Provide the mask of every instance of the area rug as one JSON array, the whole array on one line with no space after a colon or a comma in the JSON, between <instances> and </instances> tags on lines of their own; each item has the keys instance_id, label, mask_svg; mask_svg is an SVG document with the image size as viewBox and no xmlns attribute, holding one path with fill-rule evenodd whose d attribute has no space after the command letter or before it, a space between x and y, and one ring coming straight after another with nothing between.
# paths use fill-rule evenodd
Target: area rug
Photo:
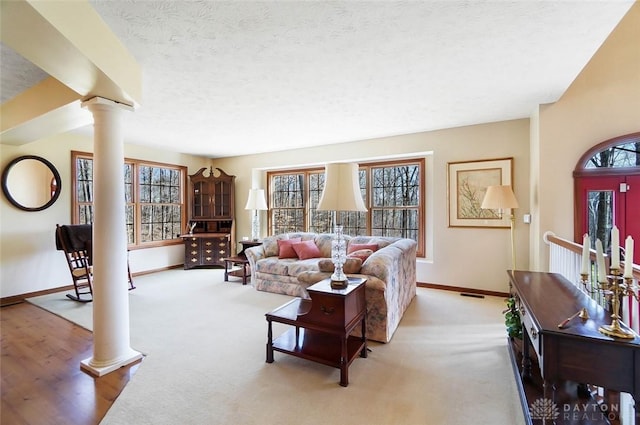
<instances>
[{"instance_id":1,"label":"area rug","mask_svg":"<svg viewBox=\"0 0 640 425\"><path fill-rule=\"evenodd\" d=\"M504 301L498 297L475 298L461 297L458 293L420 288L389 344L371 343L368 359L357 358L349 368L349 387L339 386L339 370L276 352L274 364L265 363L266 325L264 314L292 298L287 296L260 292L238 281L223 282L223 271L191 269L165 271L135 278L137 289L129 293L130 309L131 347L146 354L143 362L103 420L101 424L168 424L294 424L443 425L470 424L521 425L524 421L508 356L503 316ZM88 329L92 329L92 304L75 303L59 293L28 299L32 303ZM285 325L274 324L274 336L284 331Z\"/></svg>"}]
</instances>

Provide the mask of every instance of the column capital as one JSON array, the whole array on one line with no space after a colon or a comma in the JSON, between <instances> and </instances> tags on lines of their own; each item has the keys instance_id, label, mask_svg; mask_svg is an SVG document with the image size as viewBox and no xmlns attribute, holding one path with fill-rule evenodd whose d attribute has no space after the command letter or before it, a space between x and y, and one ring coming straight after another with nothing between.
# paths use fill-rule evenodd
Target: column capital
<instances>
[{"instance_id":1,"label":"column capital","mask_svg":"<svg viewBox=\"0 0 640 425\"><path fill-rule=\"evenodd\" d=\"M129 111L135 111L135 108L132 106L127 104L121 103L108 99L96 96L82 102L81 105L84 108L88 108L95 105L100 105L109 106L122 109Z\"/></svg>"}]
</instances>

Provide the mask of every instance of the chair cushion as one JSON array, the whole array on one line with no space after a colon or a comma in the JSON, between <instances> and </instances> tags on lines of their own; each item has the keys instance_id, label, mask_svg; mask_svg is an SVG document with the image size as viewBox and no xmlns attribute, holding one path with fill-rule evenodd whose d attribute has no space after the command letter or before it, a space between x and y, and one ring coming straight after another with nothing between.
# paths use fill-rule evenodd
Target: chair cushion
<instances>
[{"instance_id":1,"label":"chair cushion","mask_svg":"<svg viewBox=\"0 0 640 425\"><path fill-rule=\"evenodd\" d=\"M292 246L295 243L301 242L301 238L293 238L289 239L277 240L278 248L278 258L282 259L285 258L298 258L296 253Z\"/></svg>"},{"instance_id":2,"label":"chair cushion","mask_svg":"<svg viewBox=\"0 0 640 425\"><path fill-rule=\"evenodd\" d=\"M320 251L313 240L304 241L292 244L293 249L297 255L298 258L302 260L313 258L317 258L321 257Z\"/></svg>"}]
</instances>

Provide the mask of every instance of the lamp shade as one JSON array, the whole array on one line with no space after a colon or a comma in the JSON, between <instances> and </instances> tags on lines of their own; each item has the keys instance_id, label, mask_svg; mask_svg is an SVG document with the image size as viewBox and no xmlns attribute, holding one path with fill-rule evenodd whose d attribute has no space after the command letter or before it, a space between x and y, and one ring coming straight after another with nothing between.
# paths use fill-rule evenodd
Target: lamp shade
<instances>
[{"instance_id":1,"label":"lamp shade","mask_svg":"<svg viewBox=\"0 0 640 425\"><path fill-rule=\"evenodd\" d=\"M490 186L488 187L483 201L480 208L487 209L503 209L518 208L519 205L517 200L510 185L501 185L497 186Z\"/></svg>"},{"instance_id":2,"label":"lamp shade","mask_svg":"<svg viewBox=\"0 0 640 425\"><path fill-rule=\"evenodd\" d=\"M358 164L354 163L333 163L325 165L325 179L324 188L316 210L341 211L367 211L360 190L359 181Z\"/></svg>"},{"instance_id":3,"label":"lamp shade","mask_svg":"<svg viewBox=\"0 0 640 425\"><path fill-rule=\"evenodd\" d=\"M247 202L245 208L247 210L268 210L267 204L265 198L264 189L250 189Z\"/></svg>"}]
</instances>

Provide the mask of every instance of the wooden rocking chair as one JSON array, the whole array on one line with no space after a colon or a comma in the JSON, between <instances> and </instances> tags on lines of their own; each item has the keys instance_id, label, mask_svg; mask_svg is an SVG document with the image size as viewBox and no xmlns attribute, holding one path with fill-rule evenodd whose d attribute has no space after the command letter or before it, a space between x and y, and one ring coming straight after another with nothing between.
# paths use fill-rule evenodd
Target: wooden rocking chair
<instances>
[{"instance_id":1,"label":"wooden rocking chair","mask_svg":"<svg viewBox=\"0 0 640 425\"><path fill-rule=\"evenodd\" d=\"M70 299L80 302L89 302L93 301L93 271L91 251L92 251L92 225L87 224L85 225L56 225L56 248L64 252L73 282L75 292L75 296L71 294L65 295ZM128 262L127 264L128 280L129 290L135 289Z\"/></svg>"}]
</instances>

